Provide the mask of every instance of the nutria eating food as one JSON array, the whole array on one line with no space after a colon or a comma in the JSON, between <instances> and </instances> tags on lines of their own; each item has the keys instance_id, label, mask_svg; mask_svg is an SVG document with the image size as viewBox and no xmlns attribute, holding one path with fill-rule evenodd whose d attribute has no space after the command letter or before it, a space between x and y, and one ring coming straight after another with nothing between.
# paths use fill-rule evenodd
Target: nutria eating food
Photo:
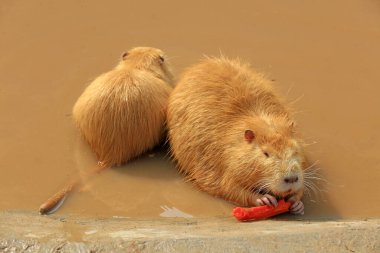
<instances>
[{"instance_id":1,"label":"nutria eating food","mask_svg":"<svg viewBox=\"0 0 380 253\"><path fill-rule=\"evenodd\" d=\"M256 206L270 204L277 206L277 198L285 198L293 203L290 209L291 213L302 214L305 209L301 200L304 189L304 170L306 166L306 160L303 152L302 141L297 138L295 131L295 124L292 118L291 111L286 103L273 89L270 82L265 77L238 60L231 60L222 58L207 58L186 70L176 86L169 99L167 119L172 156L177 162L180 171L184 173L186 178L202 190L208 193L243 206Z\"/></svg>"}]
</instances>

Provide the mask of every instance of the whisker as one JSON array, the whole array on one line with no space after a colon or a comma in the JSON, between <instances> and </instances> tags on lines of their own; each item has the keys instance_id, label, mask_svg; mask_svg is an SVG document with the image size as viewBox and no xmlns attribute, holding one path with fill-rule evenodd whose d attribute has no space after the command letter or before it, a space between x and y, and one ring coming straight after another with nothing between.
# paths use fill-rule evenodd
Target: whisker
<instances>
[{"instance_id":1,"label":"whisker","mask_svg":"<svg viewBox=\"0 0 380 253\"><path fill-rule=\"evenodd\" d=\"M305 179L317 180L318 181L329 182L327 180L316 176L304 176Z\"/></svg>"},{"instance_id":2,"label":"whisker","mask_svg":"<svg viewBox=\"0 0 380 253\"><path fill-rule=\"evenodd\" d=\"M291 91L294 86L294 83L292 83L290 87L288 89L285 96L288 97L288 95L289 95Z\"/></svg>"},{"instance_id":3,"label":"whisker","mask_svg":"<svg viewBox=\"0 0 380 253\"><path fill-rule=\"evenodd\" d=\"M292 114L294 115L307 112L308 111L293 111Z\"/></svg>"},{"instance_id":4,"label":"whisker","mask_svg":"<svg viewBox=\"0 0 380 253\"><path fill-rule=\"evenodd\" d=\"M316 161L305 169L303 170L306 171L310 169L314 166L320 161L318 160L316 160Z\"/></svg>"},{"instance_id":5,"label":"whisker","mask_svg":"<svg viewBox=\"0 0 380 253\"><path fill-rule=\"evenodd\" d=\"M311 193L308 187L305 187L305 192L309 198L313 197L311 195Z\"/></svg>"},{"instance_id":6,"label":"whisker","mask_svg":"<svg viewBox=\"0 0 380 253\"><path fill-rule=\"evenodd\" d=\"M263 185L257 190L257 193L259 193L265 190L267 190L267 186L269 186L269 183L267 183Z\"/></svg>"},{"instance_id":7,"label":"whisker","mask_svg":"<svg viewBox=\"0 0 380 253\"><path fill-rule=\"evenodd\" d=\"M305 185L307 189L309 189L312 194L313 192L313 195L317 197L318 196L319 196L317 188L311 183L310 182L308 183L305 182ZM310 195L311 197L311 194Z\"/></svg>"},{"instance_id":8,"label":"whisker","mask_svg":"<svg viewBox=\"0 0 380 253\"><path fill-rule=\"evenodd\" d=\"M319 142L316 141L314 141L310 143L303 143L303 145L307 147L313 145L317 144Z\"/></svg>"},{"instance_id":9,"label":"whisker","mask_svg":"<svg viewBox=\"0 0 380 253\"><path fill-rule=\"evenodd\" d=\"M288 103L292 105L296 103L304 97L304 94L302 94L302 95L295 99L291 102Z\"/></svg>"},{"instance_id":10,"label":"whisker","mask_svg":"<svg viewBox=\"0 0 380 253\"><path fill-rule=\"evenodd\" d=\"M305 182L304 180L304 184L306 188L306 189L310 189L310 190L313 194L315 197L320 198L321 196L320 197L321 190L315 183L310 180L306 180ZM310 195L309 195L310 197L312 196Z\"/></svg>"},{"instance_id":11,"label":"whisker","mask_svg":"<svg viewBox=\"0 0 380 253\"><path fill-rule=\"evenodd\" d=\"M271 180L264 178L255 183L254 185L249 188L251 188L250 190L256 193L261 194L264 192L268 193L269 192L269 188L268 188L271 184Z\"/></svg>"}]
</instances>

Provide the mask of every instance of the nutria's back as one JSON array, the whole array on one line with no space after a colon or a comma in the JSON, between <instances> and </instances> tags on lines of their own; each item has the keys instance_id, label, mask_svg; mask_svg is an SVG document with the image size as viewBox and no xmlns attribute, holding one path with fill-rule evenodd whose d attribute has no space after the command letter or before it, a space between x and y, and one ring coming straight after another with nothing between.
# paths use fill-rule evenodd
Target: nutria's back
<instances>
[{"instance_id":1,"label":"nutria's back","mask_svg":"<svg viewBox=\"0 0 380 253\"><path fill-rule=\"evenodd\" d=\"M136 48L123 55L123 59L116 68L98 77L87 87L74 106L73 115L75 121L84 138L95 152L99 160L110 166L119 165L155 146L163 136L166 114L167 101L172 88L169 83L171 76L167 68L164 56L161 50L150 48Z\"/></svg>"},{"instance_id":2,"label":"nutria's back","mask_svg":"<svg viewBox=\"0 0 380 253\"><path fill-rule=\"evenodd\" d=\"M194 182L199 188L212 194L244 205L253 204L251 200L252 194L260 180L266 180L279 181L282 176L296 170L293 166L286 165L287 169L277 168L277 164L289 159L295 151L299 152L299 163L303 165L303 155L297 142L293 137L293 123L286 105L274 92L269 82L262 75L251 70L249 66L236 60L232 61L224 58L208 58L187 70L178 83L169 99L168 118L169 138L173 157L177 160L179 169L184 172L189 180ZM252 140L246 140L245 134L248 129L252 133ZM280 188L273 187L270 191L280 193ZM272 158L266 159L264 153L272 153ZM293 190L298 191L301 185L293 186ZM264 148L270 150L263 152Z\"/></svg>"}]
</instances>

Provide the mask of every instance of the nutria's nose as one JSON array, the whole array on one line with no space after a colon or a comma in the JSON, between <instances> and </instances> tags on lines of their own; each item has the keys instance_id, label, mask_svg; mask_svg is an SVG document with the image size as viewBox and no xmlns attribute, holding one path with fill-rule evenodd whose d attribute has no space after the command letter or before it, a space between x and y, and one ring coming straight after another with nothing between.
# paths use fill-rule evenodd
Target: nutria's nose
<instances>
[{"instance_id":1,"label":"nutria's nose","mask_svg":"<svg viewBox=\"0 0 380 253\"><path fill-rule=\"evenodd\" d=\"M298 176L289 176L284 178L285 183L292 184L290 183L294 183L298 181Z\"/></svg>"}]
</instances>

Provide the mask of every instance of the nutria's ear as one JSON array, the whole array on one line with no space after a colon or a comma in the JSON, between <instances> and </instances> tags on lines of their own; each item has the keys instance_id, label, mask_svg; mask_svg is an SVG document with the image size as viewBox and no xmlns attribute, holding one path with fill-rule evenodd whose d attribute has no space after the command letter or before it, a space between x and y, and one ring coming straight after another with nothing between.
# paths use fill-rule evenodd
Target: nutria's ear
<instances>
[{"instance_id":1,"label":"nutria's ear","mask_svg":"<svg viewBox=\"0 0 380 253\"><path fill-rule=\"evenodd\" d=\"M253 131L249 129L248 129L246 130L245 131L245 135L244 133L245 140L249 143L250 143L255 139L255 135Z\"/></svg>"},{"instance_id":2,"label":"nutria's ear","mask_svg":"<svg viewBox=\"0 0 380 253\"><path fill-rule=\"evenodd\" d=\"M124 52L121 56L122 60L125 60L128 55L128 52Z\"/></svg>"},{"instance_id":3,"label":"nutria's ear","mask_svg":"<svg viewBox=\"0 0 380 253\"><path fill-rule=\"evenodd\" d=\"M293 120L289 125L289 127L290 131L294 133L295 131L296 124Z\"/></svg>"},{"instance_id":4,"label":"nutria's ear","mask_svg":"<svg viewBox=\"0 0 380 253\"><path fill-rule=\"evenodd\" d=\"M164 56L159 56L159 60L160 64L163 64L165 60Z\"/></svg>"}]
</instances>

